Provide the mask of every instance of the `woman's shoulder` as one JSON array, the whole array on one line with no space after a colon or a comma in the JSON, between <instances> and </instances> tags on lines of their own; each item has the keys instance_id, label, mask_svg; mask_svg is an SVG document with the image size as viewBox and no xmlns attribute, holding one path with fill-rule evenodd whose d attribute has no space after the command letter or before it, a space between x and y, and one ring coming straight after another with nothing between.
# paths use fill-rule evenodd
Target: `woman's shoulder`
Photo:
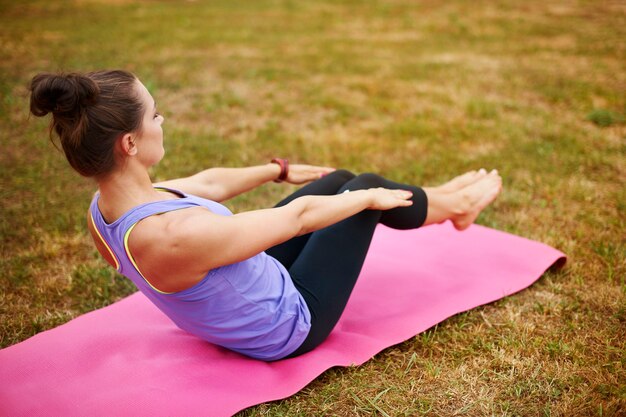
<instances>
[{"instance_id":1,"label":"woman's shoulder","mask_svg":"<svg viewBox=\"0 0 626 417\"><path fill-rule=\"evenodd\" d=\"M193 226L195 222L204 221L213 214L206 207L198 205L180 205L174 207L170 210L162 212L158 211L144 217L140 215L136 222L132 226L132 232L129 239L133 246L140 250L143 248L163 249L167 243L174 243L184 237L185 234L193 232Z\"/></svg>"},{"instance_id":2,"label":"woman's shoulder","mask_svg":"<svg viewBox=\"0 0 626 417\"><path fill-rule=\"evenodd\" d=\"M193 206L146 217L137 223L129 234L127 245L129 251L142 275L150 282L153 287L165 292L171 292L180 291L193 285L203 278L209 270L204 270L198 267L198 263L189 258L185 252L184 239L195 232L194 223L210 221L214 217L210 211L201 206Z\"/></svg>"}]
</instances>

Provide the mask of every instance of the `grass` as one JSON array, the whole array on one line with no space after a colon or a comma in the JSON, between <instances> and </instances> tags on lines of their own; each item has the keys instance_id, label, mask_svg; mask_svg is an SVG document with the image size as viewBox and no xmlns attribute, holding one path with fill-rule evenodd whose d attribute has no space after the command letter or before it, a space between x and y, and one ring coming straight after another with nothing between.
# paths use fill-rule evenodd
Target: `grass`
<instances>
[{"instance_id":1,"label":"grass","mask_svg":"<svg viewBox=\"0 0 626 417\"><path fill-rule=\"evenodd\" d=\"M181 176L213 165L234 166L263 163L274 155L287 155L293 160L382 173L396 180L432 185L466 169L498 167L504 178L505 193L477 220L482 224L545 242L569 254L567 269L548 273L533 286L517 295L454 317L416 337L384 351L360 367L330 369L293 397L247 409L239 415L492 415L521 416L619 415L626 410L626 191L626 42L626 9L621 2L563 1L372 1L317 2L275 1L44 1L0 2L0 172L2 257L0 263L0 346L8 346L133 293L135 288L101 261L87 235L84 216L94 184L75 175L46 138L46 121L28 117L27 81L39 71L80 70L122 67L136 72L151 90L166 118L166 160L153 170L155 180ZM229 203L236 212L268 206L292 189L271 183Z\"/></svg>"}]
</instances>

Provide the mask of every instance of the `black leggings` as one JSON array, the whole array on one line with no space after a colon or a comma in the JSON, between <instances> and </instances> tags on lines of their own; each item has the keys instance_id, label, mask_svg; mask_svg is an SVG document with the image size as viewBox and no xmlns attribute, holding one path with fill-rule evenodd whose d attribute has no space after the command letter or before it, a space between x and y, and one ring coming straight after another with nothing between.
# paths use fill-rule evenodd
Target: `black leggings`
<instances>
[{"instance_id":1,"label":"black leggings","mask_svg":"<svg viewBox=\"0 0 626 417\"><path fill-rule=\"evenodd\" d=\"M318 180L307 185L277 204L277 208L288 203L296 198L306 195L331 195L341 193L345 191L380 187L410 190L412 194L413 205L384 211L376 210L365 210L333 225L306 235L297 237L267 250L266 253L280 261L288 270L294 283L306 302L311 314L312 325L309 333L302 345L288 357L298 356L313 349L326 339L338 321L346 305L363 265L373 234L378 223L397 229L411 229L420 227L425 222L427 211L427 198L425 192L420 188L393 182L374 174L362 174L357 176L345 170L338 170Z\"/></svg>"}]
</instances>

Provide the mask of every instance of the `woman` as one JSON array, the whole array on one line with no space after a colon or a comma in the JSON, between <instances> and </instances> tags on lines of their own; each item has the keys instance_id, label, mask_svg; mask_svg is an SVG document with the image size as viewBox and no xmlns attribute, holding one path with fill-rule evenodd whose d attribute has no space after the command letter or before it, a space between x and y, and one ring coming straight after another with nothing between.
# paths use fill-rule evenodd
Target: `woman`
<instances>
[{"instance_id":1,"label":"woman","mask_svg":"<svg viewBox=\"0 0 626 417\"><path fill-rule=\"evenodd\" d=\"M343 311L361 269L377 223L398 229L410 229L451 219L457 229L466 229L501 190L501 180L497 172L468 172L437 188L421 188L395 183L373 174L355 175L347 171L304 165L288 165L286 160L276 159L265 165L239 169L212 168L189 177L153 184L147 171L164 157L162 120L151 94L135 76L124 71L101 71L85 74L38 74L31 82L31 112L38 117L52 112L51 129L57 133L68 161L81 175L94 178L99 187L88 212L88 226L98 250L109 263L126 276L179 327L203 339L251 357L269 361L300 355L316 347L328 336ZM218 203L272 180L297 184L312 182L270 209L234 214Z\"/></svg>"}]
</instances>

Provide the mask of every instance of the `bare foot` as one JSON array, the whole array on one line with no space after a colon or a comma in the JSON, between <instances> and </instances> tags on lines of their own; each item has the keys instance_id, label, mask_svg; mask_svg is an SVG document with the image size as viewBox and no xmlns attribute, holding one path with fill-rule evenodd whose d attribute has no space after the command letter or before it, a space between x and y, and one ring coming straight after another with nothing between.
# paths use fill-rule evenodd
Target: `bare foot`
<instances>
[{"instance_id":1,"label":"bare foot","mask_svg":"<svg viewBox=\"0 0 626 417\"><path fill-rule=\"evenodd\" d=\"M457 213L451 219L456 229L461 230L467 229L475 220L483 209L493 202L500 192L502 187L501 184L501 178L496 170L491 171L491 172L472 184L458 191L460 202L460 208Z\"/></svg>"},{"instance_id":2,"label":"bare foot","mask_svg":"<svg viewBox=\"0 0 626 417\"><path fill-rule=\"evenodd\" d=\"M486 170L481 169L478 171L470 171L458 176L447 182L439 186L430 189L435 192L449 193L458 191L472 184L482 178L487 174Z\"/></svg>"}]
</instances>

